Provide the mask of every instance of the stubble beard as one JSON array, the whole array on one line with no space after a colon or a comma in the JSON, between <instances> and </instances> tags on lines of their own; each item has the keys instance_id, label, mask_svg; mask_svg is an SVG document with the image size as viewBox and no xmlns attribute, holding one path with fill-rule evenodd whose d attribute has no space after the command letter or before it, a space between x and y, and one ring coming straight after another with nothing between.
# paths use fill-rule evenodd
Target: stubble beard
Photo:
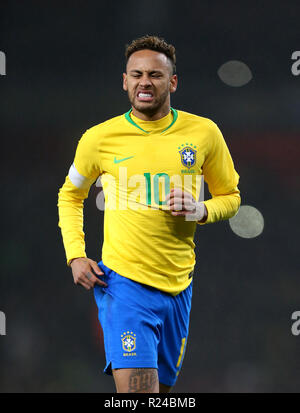
<instances>
[{"instance_id":1,"label":"stubble beard","mask_svg":"<svg viewBox=\"0 0 300 413\"><path fill-rule=\"evenodd\" d=\"M169 91L167 88L158 98L154 98L154 101L150 103L145 102L147 103L138 102L135 91L133 95L131 95L128 91L128 97L131 104L134 108L137 111L151 117L157 113L162 107L165 103L169 95Z\"/></svg>"}]
</instances>

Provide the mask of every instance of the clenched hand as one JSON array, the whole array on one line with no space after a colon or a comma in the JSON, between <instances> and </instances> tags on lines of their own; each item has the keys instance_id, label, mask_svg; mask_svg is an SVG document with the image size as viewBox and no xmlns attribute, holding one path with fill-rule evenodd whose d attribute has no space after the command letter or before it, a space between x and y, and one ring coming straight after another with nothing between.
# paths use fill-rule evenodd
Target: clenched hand
<instances>
[{"instance_id":1,"label":"clenched hand","mask_svg":"<svg viewBox=\"0 0 300 413\"><path fill-rule=\"evenodd\" d=\"M178 188L173 188L170 192L166 197L167 204L170 208L171 214L174 216L184 216L187 221L197 221L204 222L207 218L207 210L205 204L202 202L197 202L189 192L183 191Z\"/></svg>"}]
</instances>

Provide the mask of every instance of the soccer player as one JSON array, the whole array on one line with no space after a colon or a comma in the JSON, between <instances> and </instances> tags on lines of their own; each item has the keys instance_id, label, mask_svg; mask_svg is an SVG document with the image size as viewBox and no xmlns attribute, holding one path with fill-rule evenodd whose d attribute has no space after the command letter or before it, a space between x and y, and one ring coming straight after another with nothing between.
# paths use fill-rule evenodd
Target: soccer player
<instances>
[{"instance_id":1,"label":"soccer player","mask_svg":"<svg viewBox=\"0 0 300 413\"><path fill-rule=\"evenodd\" d=\"M143 392L148 393L169 392L175 383L181 368L187 343L192 294L193 273L195 258L193 239L197 224L203 225L227 219L235 215L240 205L239 178L223 136L215 123L209 119L172 108L170 104L170 94L176 92L177 84L175 48L157 36L145 36L134 41L126 47L126 71L123 75L123 88L128 94L131 110L88 129L79 141L74 160L64 184L59 192L59 225L61 229L68 264L71 268L75 284L80 284L88 290L92 288L99 311L99 319L103 330L106 359L105 373L113 375L117 392ZM97 263L86 256L83 227L83 204L91 186L100 177L105 197L104 236L101 261ZM201 186L199 178L203 175L212 198L205 201L199 199Z\"/></svg>"}]
</instances>

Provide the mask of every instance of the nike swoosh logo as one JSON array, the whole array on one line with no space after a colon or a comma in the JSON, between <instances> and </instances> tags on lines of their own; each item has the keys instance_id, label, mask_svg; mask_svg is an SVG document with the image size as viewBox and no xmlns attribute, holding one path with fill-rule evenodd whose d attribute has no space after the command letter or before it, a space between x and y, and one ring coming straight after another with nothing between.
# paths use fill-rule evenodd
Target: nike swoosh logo
<instances>
[{"instance_id":1,"label":"nike swoosh logo","mask_svg":"<svg viewBox=\"0 0 300 413\"><path fill-rule=\"evenodd\" d=\"M114 159L114 163L117 164L132 158L135 156L131 156L129 157L128 157L120 159L116 159L116 156Z\"/></svg>"}]
</instances>

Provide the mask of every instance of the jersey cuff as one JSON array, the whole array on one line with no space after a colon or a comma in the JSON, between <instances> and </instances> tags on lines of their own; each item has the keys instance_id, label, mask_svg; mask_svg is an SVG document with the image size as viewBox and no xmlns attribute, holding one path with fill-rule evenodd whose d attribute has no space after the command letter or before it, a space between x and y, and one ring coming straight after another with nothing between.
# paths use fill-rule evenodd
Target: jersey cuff
<instances>
[{"instance_id":1,"label":"jersey cuff","mask_svg":"<svg viewBox=\"0 0 300 413\"><path fill-rule=\"evenodd\" d=\"M73 255L67 258L67 265L70 266L72 260L76 258L86 258L86 254L75 254L75 256Z\"/></svg>"}]
</instances>

